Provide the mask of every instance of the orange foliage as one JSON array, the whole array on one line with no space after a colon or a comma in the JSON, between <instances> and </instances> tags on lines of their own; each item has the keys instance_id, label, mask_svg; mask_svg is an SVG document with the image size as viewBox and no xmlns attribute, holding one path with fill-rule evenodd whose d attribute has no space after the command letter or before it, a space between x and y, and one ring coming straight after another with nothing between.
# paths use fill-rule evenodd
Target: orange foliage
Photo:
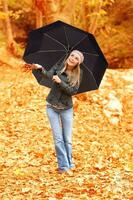
<instances>
[{"instance_id":1,"label":"orange foliage","mask_svg":"<svg viewBox=\"0 0 133 200\"><path fill-rule=\"evenodd\" d=\"M1 134L0 139L0 199L37 199L56 200L60 199L64 200L91 199L111 199L109 200L119 199L132 200L131 187L131 174L133 169L131 162L132 151L131 146L131 115L130 108L131 96L130 71L107 70L106 74L102 83L98 91L92 91L83 95L74 96L75 108L73 135L73 156L75 161L76 167L71 174L64 173L58 175L57 168L57 163L54 148L53 140L49 123L45 110L45 99L50 89L38 85L35 79L30 73L26 73L16 68L9 69L7 65L2 65L0 69L1 88L0 93L1 100L0 127ZM106 100L111 88L116 91L120 101L124 103L124 113L119 124L113 125L104 114L103 110L104 108L102 102Z\"/></svg>"}]
</instances>

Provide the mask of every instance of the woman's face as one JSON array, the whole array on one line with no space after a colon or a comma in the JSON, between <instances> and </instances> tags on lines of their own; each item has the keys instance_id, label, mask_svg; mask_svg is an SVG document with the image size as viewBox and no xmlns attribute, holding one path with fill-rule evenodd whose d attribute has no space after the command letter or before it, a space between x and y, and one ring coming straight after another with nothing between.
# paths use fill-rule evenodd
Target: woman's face
<instances>
[{"instance_id":1,"label":"woman's face","mask_svg":"<svg viewBox=\"0 0 133 200\"><path fill-rule=\"evenodd\" d=\"M71 53L67 59L67 63L69 66L69 68L70 66L72 70L79 62L79 58L77 54L75 53Z\"/></svg>"}]
</instances>

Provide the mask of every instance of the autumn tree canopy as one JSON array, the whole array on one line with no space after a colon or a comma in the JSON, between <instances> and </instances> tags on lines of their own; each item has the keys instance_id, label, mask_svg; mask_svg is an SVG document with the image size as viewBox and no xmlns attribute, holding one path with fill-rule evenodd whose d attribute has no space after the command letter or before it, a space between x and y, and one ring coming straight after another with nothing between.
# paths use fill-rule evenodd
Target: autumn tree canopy
<instances>
[{"instance_id":1,"label":"autumn tree canopy","mask_svg":"<svg viewBox=\"0 0 133 200\"><path fill-rule=\"evenodd\" d=\"M5 41L7 45L7 49L12 51L16 56L17 52L16 46L19 44L19 48L24 48L28 33L31 30L53 22L57 20L61 20L72 25L92 33L95 35L97 40L109 62L109 67L117 68L116 67L128 68L132 67L132 63L133 57L132 53L133 51L132 43L133 29L131 25L133 22L133 1L131 0L124 1L124 0L63 0L30 0L28 1L24 0L20 1L14 0L0 0L0 41ZM17 53L21 55L22 57L21 53Z\"/></svg>"}]
</instances>

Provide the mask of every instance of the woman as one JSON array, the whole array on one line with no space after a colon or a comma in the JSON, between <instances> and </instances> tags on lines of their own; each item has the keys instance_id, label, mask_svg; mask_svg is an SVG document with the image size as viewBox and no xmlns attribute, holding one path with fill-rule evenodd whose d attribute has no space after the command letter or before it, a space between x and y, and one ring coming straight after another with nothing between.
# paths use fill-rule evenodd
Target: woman
<instances>
[{"instance_id":1,"label":"woman","mask_svg":"<svg viewBox=\"0 0 133 200\"><path fill-rule=\"evenodd\" d=\"M83 62L84 58L83 54L79 51L77 50L73 50L70 54L68 58L66 60L62 69L60 71L60 67L54 66L51 70L47 71L40 65L36 64L31 64L31 69L36 70L40 70L43 77L51 79L53 82L51 89L46 99L46 111L51 127L53 135L58 164L58 169L60 173L67 171L75 166L72 160L72 137L73 115L73 108L72 95L76 94L78 90L81 80L82 76L82 72L80 68L80 64Z\"/></svg>"}]
</instances>

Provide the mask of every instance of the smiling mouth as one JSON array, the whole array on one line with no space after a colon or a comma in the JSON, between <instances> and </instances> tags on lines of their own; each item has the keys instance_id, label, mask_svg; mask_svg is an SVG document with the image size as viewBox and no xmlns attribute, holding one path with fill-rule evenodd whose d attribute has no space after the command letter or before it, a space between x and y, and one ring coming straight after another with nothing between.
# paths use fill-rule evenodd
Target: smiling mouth
<instances>
[{"instance_id":1,"label":"smiling mouth","mask_svg":"<svg viewBox=\"0 0 133 200\"><path fill-rule=\"evenodd\" d=\"M69 62L74 63L73 61L69 60Z\"/></svg>"}]
</instances>

